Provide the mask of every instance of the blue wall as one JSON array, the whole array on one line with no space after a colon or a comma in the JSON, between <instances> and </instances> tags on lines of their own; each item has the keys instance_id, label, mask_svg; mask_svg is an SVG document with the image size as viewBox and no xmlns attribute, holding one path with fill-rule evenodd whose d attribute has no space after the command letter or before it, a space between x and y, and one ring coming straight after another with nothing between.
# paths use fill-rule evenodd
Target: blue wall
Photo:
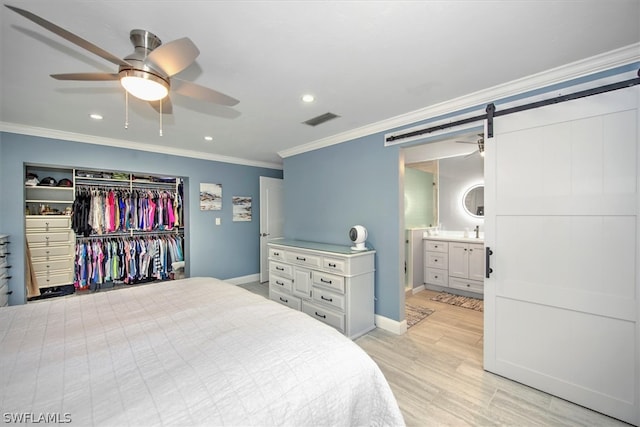
<instances>
[{"instance_id":1,"label":"blue wall","mask_svg":"<svg viewBox=\"0 0 640 427\"><path fill-rule=\"evenodd\" d=\"M211 276L223 279L240 277L259 273L259 176L282 178L282 170L240 165L96 145L7 133L0 133L0 186L2 193L2 202L0 206L0 233L12 235L12 271L10 304L21 304L24 300L24 257L20 256L24 251L24 163L30 163L69 167L125 171L182 177L186 178L185 205L187 273L191 276ZM222 184L223 194L223 209L219 211L199 211L199 186L201 182ZM252 222L232 222L232 196L252 196L253 218ZM221 225L216 226L213 220L217 217L221 217Z\"/></svg>"},{"instance_id":2,"label":"blue wall","mask_svg":"<svg viewBox=\"0 0 640 427\"><path fill-rule=\"evenodd\" d=\"M395 147L383 147L381 134L364 137L345 143L285 158L284 163L285 224L284 229L285 237L306 240L347 245L351 243L347 235L350 227L357 224L365 226L368 232L367 244L376 250L375 294L376 298L375 313L396 320L404 318L404 313L400 313L400 296L402 279L399 260L401 256L401 237L400 226L403 221L399 210L400 190L399 149Z\"/></svg>"},{"instance_id":3,"label":"blue wall","mask_svg":"<svg viewBox=\"0 0 640 427\"><path fill-rule=\"evenodd\" d=\"M361 224L368 228L369 236L368 243L376 249L376 273L375 278L376 314L398 321L404 319L404 274L400 274L400 266L403 259L401 246L404 236L403 224L404 220L403 204L400 197L404 184L404 166L400 167L400 146L415 145L429 141L431 137L427 135L424 140L384 147L384 133L401 129L396 128L328 147L289 157L284 159L285 217L285 237L340 244L350 244L347 235L350 225ZM622 73L635 72L640 64L634 63L584 76L502 99L490 100L469 108L416 122L401 128L406 128L426 124L462 114L475 113L484 109L488 102L494 102L499 110L501 104L532 96L550 93L549 98L557 95L557 91L567 87Z\"/></svg>"}]
</instances>

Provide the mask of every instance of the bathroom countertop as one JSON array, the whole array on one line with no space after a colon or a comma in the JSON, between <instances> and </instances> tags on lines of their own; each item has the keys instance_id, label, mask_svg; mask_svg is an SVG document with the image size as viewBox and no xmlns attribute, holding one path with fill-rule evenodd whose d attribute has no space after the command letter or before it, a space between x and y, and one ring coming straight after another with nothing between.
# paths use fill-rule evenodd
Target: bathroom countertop
<instances>
[{"instance_id":1,"label":"bathroom countertop","mask_svg":"<svg viewBox=\"0 0 640 427\"><path fill-rule=\"evenodd\" d=\"M480 238L476 238L471 234L472 237L464 237L463 233L457 234L452 233L450 234L445 234L433 235L429 236L426 232L423 235L423 240L432 240L453 241L469 243L475 243L484 244L484 237L482 232Z\"/></svg>"}]
</instances>

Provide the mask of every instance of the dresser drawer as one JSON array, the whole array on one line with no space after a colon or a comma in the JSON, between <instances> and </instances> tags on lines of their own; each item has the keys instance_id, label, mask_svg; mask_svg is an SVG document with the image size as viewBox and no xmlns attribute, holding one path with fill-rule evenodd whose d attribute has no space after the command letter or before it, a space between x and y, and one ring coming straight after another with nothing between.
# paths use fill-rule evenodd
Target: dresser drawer
<instances>
[{"instance_id":1,"label":"dresser drawer","mask_svg":"<svg viewBox=\"0 0 640 427\"><path fill-rule=\"evenodd\" d=\"M449 281L449 287L476 293L483 294L484 290L483 282L479 282L470 280L459 279L451 277Z\"/></svg>"},{"instance_id":2,"label":"dresser drawer","mask_svg":"<svg viewBox=\"0 0 640 427\"><path fill-rule=\"evenodd\" d=\"M280 263L275 261L270 261L269 264L269 271L280 275L285 275L291 277L292 275L292 266L287 264Z\"/></svg>"},{"instance_id":3,"label":"dresser drawer","mask_svg":"<svg viewBox=\"0 0 640 427\"><path fill-rule=\"evenodd\" d=\"M8 255L9 251L9 243L8 239L4 238L2 239L0 239L0 256L4 256Z\"/></svg>"},{"instance_id":4,"label":"dresser drawer","mask_svg":"<svg viewBox=\"0 0 640 427\"><path fill-rule=\"evenodd\" d=\"M27 233L26 236L28 243L37 245L44 246L62 242L67 243L73 240L72 235L70 230L63 232L36 233Z\"/></svg>"},{"instance_id":5,"label":"dresser drawer","mask_svg":"<svg viewBox=\"0 0 640 427\"><path fill-rule=\"evenodd\" d=\"M284 260L285 258L285 251L281 249L277 248L269 248L269 258L272 259Z\"/></svg>"},{"instance_id":6,"label":"dresser drawer","mask_svg":"<svg viewBox=\"0 0 640 427\"><path fill-rule=\"evenodd\" d=\"M425 283L433 284L437 285L446 286L448 285L448 274L447 270L436 269L426 268L425 271Z\"/></svg>"},{"instance_id":7,"label":"dresser drawer","mask_svg":"<svg viewBox=\"0 0 640 427\"><path fill-rule=\"evenodd\" d=\"M283 293L277 291L270 287L269 294L270 299L279 303L287 306L296 310L300 311L301 307L301 301L299 298Z\"/></svg>"},{"instance_id":8,"label":"dresser drawer","mask_svg":"<svg viewBox=\"0 0 640 427\"><path fill-rule=\"evenodd\" d=\"M425 257L425 266L428 267L433 268L448 269L448 254L444 253L432 252L426 252Z\"/></svg>"},{"instance_id":9,"label":"dresser drawer","mask_svg":"<svg viewBox=\"0 0 640 427\"><path fill-rule=\"evenodd\" d=\"M55 256L73 256L75 252L75 246L67 243L56 246L47 246L30 248L31 257L36 262L37 258L48 259Z\"/></svg>"},{"instance_id":10,"label":"dresser drawer","mask_svg":"<svg viewBox=\"0 0 640 427\"><path fill-rule=\"evenodd\" d=\"M448 252L448 242L437 241L431 240L424 240L424 250L426 251L437 252L441 252L445 253Z\"/></svg>"},{"instance_id":11,"label":"dresser drawer","mask_svg":"<svg viewBox=\"0 0 640 427\"><path fill-rule=\"evenodd\" d=\"M321 267L321 256L311 255L306 253L298 252L287 251L285 254L286 260L293 263L310 267Z\"/></svg>"},{"instance_id":12,"label":"dresser drawer","mask_svg":"<svg viewBox=\"0 0 640 427\"><path fill-rule=\"evenodd\" d=\"M290 292L292 291L292 280L271 274L269 279L270 287L274 289L282 291L283 290Z\"/></svg>"},{"instance_id":13,"label":"dresser drawer","mask_svg":"<svg viewBox=\"0 0 640 427\"><path fill-rule=\"evenodd\" d=\"M9 292L8 285L8 281L6 280L0 280L0 307L4 307L8 306L8 290Z\"/></svg>"},{"instance_id":14,"label":"dresser drawer","mask_svg":"<svg viewBox=\"0 0 640 427\"><path fill-rule=\"evenodd\" d=\"M337 291L341 293L345 293L345 281L344 277L318 271L312 271L312 278L314 285L316 285L331 289Z\"/></svg>"},{"instance_id":15,"label":"dresser drawer","mask_svg":"<svg viewBox=\"0 0 640 427\"><path fill-rule=\"evenodd\" d=\"M26 217L26 225L27 231L31 231L32 229L36 229L39 231L48 231L52 229L71 229L71 216L36 216L34 217Z\"/></svg>"},{"instance_id":16,"label":"dresser drawer","mask_svg":"<svg viewBox=\"0 0 640 427\"><path fill-rule=\"evenodd\" d=\"M304 301L302 304L302 311L314 318L323 322L337 329L341 332L345 332L345 316L341 313L337 313L330 309L325 308L318 305Z\"/></svg>"},{"instance_id":17,"label":"dresser drawer","mask_svg":"<svg viewBox=\"0 0 640 427\"><path fill-rule=\"evenodd\" d=\"M317 287L312 288L312 299L320 303L329 305L343 312L345 308L345 296Z\"/></svg>"},{"instance_id":18,"label":"dresser drawer","mask_svg":"<svg viewBox=\"0 0 640 427\"><path fill-rule=\"evenodd\" d=\"M33 271L37 274L44 272L58 270L64 270L73 269L73 261L69 258L59 258L57 259L53 259L41 261L37 261L32 262Z\"/></svg>"},{"instance_id":19,"label":"dresser drawer","mask_svg":"<svg viewBox=\"0 0 640 427\"><path fill-rule=\"evenodd\" d=\"M338 273L345 273L347 270L347 265L344 259L333 258L327 257L323 257L323 268L330 271Z\"/></svg>"},{"instance_id":20,"label":"dresser drawer","mask_svg":"<svg viewBox=\"0 0 640 427\"><path fill-rule=\"evenodd\" d=\"M74 275L73 271L49 271L51 272L37 273L36 278L38 283L38 287L47 287L63 285L74 283L73 282Z\"/></svg>"}]
</instances>

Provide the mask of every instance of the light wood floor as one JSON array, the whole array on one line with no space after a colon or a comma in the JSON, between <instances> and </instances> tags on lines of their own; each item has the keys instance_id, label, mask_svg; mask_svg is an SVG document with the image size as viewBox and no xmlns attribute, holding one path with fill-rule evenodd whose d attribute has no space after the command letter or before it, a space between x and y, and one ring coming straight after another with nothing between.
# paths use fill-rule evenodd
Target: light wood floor
<instances>
[{"instance_id":1,"label":"light wood floor","mask_svg":"<svg viewBox=\"0 0 640 427\"><path fill-rule=\"evenodd\" d=\"M423 291L406 299L408 304L433 308L435 312L400 336L378 329L358 338L355 342L368 353L379 366L390 384L408 426L490 426L494 425L523 426L629 426L627 424L531 388L484 371L482 367L483 341L483 313L429 300L436 292ZM266 284L250 284L242 286L265 297L269 294Z\"/></svg>"}]
</instances>

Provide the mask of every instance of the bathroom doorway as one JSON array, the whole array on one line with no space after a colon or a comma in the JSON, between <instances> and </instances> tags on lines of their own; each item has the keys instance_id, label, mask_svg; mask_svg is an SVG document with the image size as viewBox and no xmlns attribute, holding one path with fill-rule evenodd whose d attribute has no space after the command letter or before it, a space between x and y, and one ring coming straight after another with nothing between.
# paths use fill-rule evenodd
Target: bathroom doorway
<instances>
[{"instance_id":1,"label":"bathroom doorway","mask_svg":"<svg viewBox=\"0 0 640 427\"><path fill-rule=\"evenodd\" d=\"M473 292L469 293L459 287L449 289L446 282L441 284L425 278L425 257L423 237L427 235L456 238L482 236L484 227L483 213L484 209L484 161L479 144L482 134L476 130L471 130L464 134L459 134L437 141L409 147L402 150L404 167L403 183L404 195L404 225L403 229L405 248L404 266L405 276L404 284L406 298L425 289L449 291L469 296L479 296Z\"/></svg>"}]
</instances>

